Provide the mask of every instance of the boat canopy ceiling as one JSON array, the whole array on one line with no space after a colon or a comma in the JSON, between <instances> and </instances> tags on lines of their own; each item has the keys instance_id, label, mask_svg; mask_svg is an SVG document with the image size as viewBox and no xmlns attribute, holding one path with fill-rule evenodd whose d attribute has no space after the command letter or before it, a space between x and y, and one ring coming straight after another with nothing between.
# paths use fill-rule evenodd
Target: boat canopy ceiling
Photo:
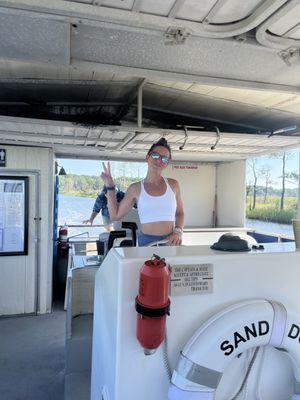
<instances>
[{"instance_id":1,"label":"boat canopy ceiling","mask_svg":"<svg viewBox=\"0 0 300 400\"><path fill-rule=\"evenodd\" d=\"M168 140L172 149L172 157L175 162L226 162L250 158L300 147L300 137L264 134L242 134L209 130L205 131L198 128L187 126L175 129L143 128L138 129L135 125L127 124L122 126L88 127L83 127L74 123L10 117L0 117L0 123L2 127L1 135L7 138L7 142L14 144L20 144L29 143L34 146L53 147L58 157L72 157L96 159L129 160L144 160L148 150L153 143L163 136Z\"/></svg>"},{"instance_id":2,"label":"boat canopy ceiling","mask_svg":"<svg viewBox=\"0 0 300 400\"><path fill-rule=\"evenodd\" d=\"M246 2L235 0L80 0L76 1L58 0L43 2L36 0L0 0L0 141L6 143L51 146L59 157L143 159L150 144L163 135L170 141L174 151L174 158L181 161L227 161L257 156L300 147L300 0L250 0Z\"/></svg>"}]
</instances>

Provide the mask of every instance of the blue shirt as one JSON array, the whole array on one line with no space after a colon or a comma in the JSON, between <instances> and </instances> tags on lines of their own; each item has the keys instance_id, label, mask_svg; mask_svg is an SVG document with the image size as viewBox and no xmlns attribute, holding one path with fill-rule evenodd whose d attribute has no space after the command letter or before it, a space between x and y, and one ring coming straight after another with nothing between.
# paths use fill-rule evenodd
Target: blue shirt
<instances>
[{"instance_id":1,"label":"blue shirt","mask_svg":"<svg viewBox=\"0 0 300 400\"><path fill-rule=\"evenodd\" d=\"M101 214L104 216L109 218L109 213L106 196L107 190L106 188L103 188L101 192L98 195L94 204L93 211L94 212L99 213L101 210ZM124 197L125 193L122 191L118 189L117 190L116 196L117 198L117 202L120 202Z\"/></svg>"}]
</instances>

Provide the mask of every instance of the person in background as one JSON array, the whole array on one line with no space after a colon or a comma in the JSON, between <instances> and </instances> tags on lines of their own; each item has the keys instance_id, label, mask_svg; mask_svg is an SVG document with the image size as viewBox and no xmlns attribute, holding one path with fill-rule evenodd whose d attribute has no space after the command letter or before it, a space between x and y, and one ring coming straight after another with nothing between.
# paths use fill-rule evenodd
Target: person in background
<instances>
[{"instance_id":1,"label":"person in background","mask_svg":"<svg viewBox=\"0 0 300 400\"><path fill-rule=\"evenodd\" d=\"M94 204L94 206L91 214L89 219L83 221L83 224L90 224L92 225L94 220L100 211L101 211L102 220L106 230L107 231L109 232L113 230L113 226L110 217L108 208L106 195L107 191L106 187L104 185L101 191L98 195ZM116 189L116 196L117 202L120 202L124 197L125 193L119 189Z\"/></svg>"},{"instance_id":2,"label":"person in background","mask_svg":"<svg viewBox=\"0 0 300 400\"><path fill-rule=\"evenodd\" d=\"M145 246L153 242L167 239L167 245L176 246L181 244L184 221L184 211L178 182L175 179L165 178L161 175L171 161L171 150L165 138L161 138L158 142L154 143L150 148L146 156L148 167L147 173L145 179L140 182L136 182L130 185L123 200L118 204L116 194L116 189L110 168L110 162L106 165L102 162L103 170L101 177L107 189L108 208L112 221L119 220L126 215L136 202L141 225L141 230L138 234L138 240L139 246Z\"/></svg>"}]
</instances>

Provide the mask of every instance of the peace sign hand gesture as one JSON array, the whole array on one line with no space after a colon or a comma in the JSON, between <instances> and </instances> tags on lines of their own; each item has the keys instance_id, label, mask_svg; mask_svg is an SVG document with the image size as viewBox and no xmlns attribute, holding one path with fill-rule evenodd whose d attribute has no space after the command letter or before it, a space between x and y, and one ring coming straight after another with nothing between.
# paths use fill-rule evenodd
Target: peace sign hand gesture
<instances>
[{"instance_id":1,"label":"peace sign hand gesture","mask_svg":"<svg viewBox=\"0 0 300 400\"><path fill-rule=\"evenodd\" d=\"M100 176L103 181L104 185L108 187L114 186L114 182L112 177L110 167L110 163L108 162L106 166L104 162L102 162L103 171L102 172Z\"/></svg>"}]
</instances>

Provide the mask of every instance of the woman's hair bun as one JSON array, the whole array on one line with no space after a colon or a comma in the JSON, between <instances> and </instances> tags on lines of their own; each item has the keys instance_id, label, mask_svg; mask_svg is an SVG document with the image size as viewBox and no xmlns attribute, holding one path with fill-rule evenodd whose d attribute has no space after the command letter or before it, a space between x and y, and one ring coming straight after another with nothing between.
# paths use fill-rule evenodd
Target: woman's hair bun
<instances>
[{"instance_id":1,"label":"woman's hair bun","mask_svg":"<svg viewBox=\"0 0 300 400\"><path fill-rule=\"evenodd\" d=\"M150 153L154 148L159 146L164 147L169 151L170 155L171 158L171 150L170 146L167 141L163 136L162 138L160 138L157 142L153 143L149 150L147 154L151 154Z\"/></svg>"},{"instance_id":2,"label":"woman's hair bun","mask_svg":"<svg viewBox=\"0 0 300 400\"><path fill-rule=\"evenodd\" d=\"M159 146L159 145L164 146L168 146L168 144L167 140L163 137L159 139L157 143L156 141L156 145Z\"/></svg>"}]
</instances>

